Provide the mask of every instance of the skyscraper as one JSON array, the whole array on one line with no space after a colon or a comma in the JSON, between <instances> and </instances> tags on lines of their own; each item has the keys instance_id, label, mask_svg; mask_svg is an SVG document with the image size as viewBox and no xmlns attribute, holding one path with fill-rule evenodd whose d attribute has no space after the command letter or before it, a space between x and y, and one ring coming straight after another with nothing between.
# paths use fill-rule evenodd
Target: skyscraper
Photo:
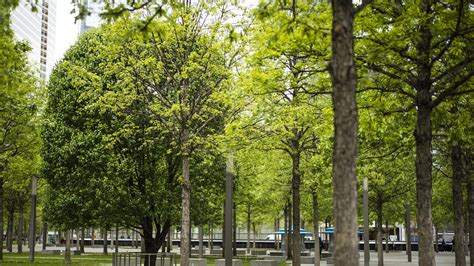
<instances>
[{"instance_id":1,"label":"skyscraper","mask_svg":"<svg viewBox=\"0 0 474 266\"><path fill-rule=\"evenodd\" d=\"M29 4L26 0L21 0L19 5L12 13L11 18L15 39L27 41L30 45L32 49L29 55L30 62L35 66L39 68L39 73L40 77L44 78L48 77L54 64L54 52L56 33L56 0L43 0L38 3L36 7L38 11L33 13L30 2Z\"/></svg>"},{"instance_id":2,"label":"skyscraper","mask_svg":"<svg viewBox=\"0 0 474 266\"><path fill-rule=\"evenodd\" d=\"M96 28L100 26L104 21L100 16L100 12L102 11L103 7L103 3L91 1L92 0L83 0L84 5L90 13L90 14L82 19L81 20L79 34L81 34L91 28Z\"/></svg>"}]
</instances>

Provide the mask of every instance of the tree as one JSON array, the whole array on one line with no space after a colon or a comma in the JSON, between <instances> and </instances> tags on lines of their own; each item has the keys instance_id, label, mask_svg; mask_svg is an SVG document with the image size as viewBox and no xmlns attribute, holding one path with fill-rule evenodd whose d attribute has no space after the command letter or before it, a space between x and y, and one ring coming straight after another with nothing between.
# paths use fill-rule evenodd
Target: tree
<instances>
[{"instance_id":1,"label":"tree","mask_svg":"<svg viewBox=\"0 0 474 266\"><path fill-rule=\"evenodd\" d=\"M200 147L204 137L213 133L215 129L211 127L211 123L224 113L226 106L217 98L225 89L229 75L227 62L225 58L225 51L221 49L218 36L223 31L218 27L212 28L209 35L204 30L202 18L204 10L199 10L187 5L182 13L176 12L174 16L178 23L171 22L166 25L167 31L158 31L150 34L150 56L161 64L160 68L151 67L139 77L141 83L146 84L155 93L154 98L160 106L161 112L154 117L161 128L170 134L174 148L178 150L181 158L183 180L181 180L182 196L181 249L181 263L187 266L189 255L189 231L190 221L189 216L191 184L189 159L194 150Z\"/></svg>"},{"instance_id":2,"label":"tree","mask_svg":"<svg viewBox=\"0 0 474 266\"><path fill-rule=\"evenodd\" d=\"M356 100L356 92L357 76L355 68L353 39L354 35L354 16L368 4L370 0L363 1L356 9L350 0L331 0L333 17L331 34L332 38L332 56L329 65L333 90L334 126L335 132L333 154L333 180L334 190L333 194L334 204L335 236L335 265L358 265L357 255L358 251L357 224L357 194L356 161L358 145L357 133L358 119Z\"/></svg>"},{"instance_id":3,"label":"tree","mask_svg":"<svg viewBox=\"0 0 474 266\"><path fill-rule=\"evenodd\" d=\"M2 1L0 4L0 17L2 17L0 24L0 67L0 162L0 232L4 232L3 219L3 209L4 185L7 181L9 166L12 162L18 156L29 153L29 145L37 141L37 137L34 133L36 115L38 104L35 94L39 84L27 62L27 54L30 49L27 44L20 42L15 42L13 38L13 33L10 28L10 13L17 5L19 1ZM3 261L3 242L0 242L0 261Z\"/></svg>"},{"instance_id":4,"label":"tree","mask_svg":"<svg viewBox=\"0 0 474 266\"><path fill-rule=\"evenodd\" d=\"M64 59L53 71L49 86L49 99L46 111L46 121L43 131L46 145L43 154L45 161L45 174L49 183L50 195L47 213L50 223L65 229L72 229L78 226L93 226L100 225L107 229L118 224L138 230L144 238L147 252L156 253L163 243L176 213L177 192L175 188L178 164L174 154L166 154L166 149L156 131L151 125L151 119L145 115L149 107L144 96L128 83L119 81L131 80L130 76L120 74L129 74L126 68L115 68L111 66L120 66L119 37L124 31L114 31L110 27L99 32L86 33L75 46L69 50ZM155 226L157 234L152 234Z\"/></svg>"},{"instance_id":5,"label":"tree","mask_svg":"<svg viewBox=\"0 0 474 266\"><path fill-rule=\"evenodd\" d=\"M260 148L268 150L274 149L281 151L287 155L291 163L291 179L292 229L292 260L294 265L300 265L301 240L300 229L301 224L300 195L304 172L301 165L305 155L316 150L319 142L318 137L321 128L317 126L322 120L322 111L328 99L318 94L330 94L324 90L328 79L325 62L328 58L329 46L328 29L324 30L325 19L328 12L327 6L322 4L318 5L311 4L300 1L293 1L289 3L278 2L267 4L262 3L256 11L259 20L254 29L255 33L251 43L254 51L250 57L249 64L250 71L249 92L254 103L248 104L255 108L255 116L262 122L255 127L260 139L264 139Z\"/></svg>"},{"instance_id":6,"label":"tree","mask_svg":"<svg viewBox=\"0 0 474 266\"><path fill-rule=\"evenodd\" d=\"M373 5L371 11L366 13L366 18L377 22L377 26L369 28L361 37L365 42L365 48L361 50L361 55L369 55L360 57L364 67L393 81L390 87L378 86L374 89L388 93L395 93L407 99L406 104L400 109L407 110L416 107L416 128L415 132L416 146L417 208L417 222L419 230L420 265L434 265L432 218L432 125L431 117L432 111L444 102L462 94L472 92L465 84L471 82L473 58L469 46L472 41L472 12L465 1L450 1L441 3L425 0L417 3L393 3L389 5Z\"/></svg>"}]
</instances>

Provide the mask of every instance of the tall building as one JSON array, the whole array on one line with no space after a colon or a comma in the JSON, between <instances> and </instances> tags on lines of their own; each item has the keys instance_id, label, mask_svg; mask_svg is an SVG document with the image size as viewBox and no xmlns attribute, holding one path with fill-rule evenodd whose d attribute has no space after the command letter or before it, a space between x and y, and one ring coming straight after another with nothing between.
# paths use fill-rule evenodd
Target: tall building
<instances>
[{"instance_id":1,"label":"tall building","mask_svg":"<svg viewBox=\"0 0 474 266\"><path fill-rule=\"evenodd\" d=\"M89 12L89 15L85 17L81 20L79 34L81 34L91 28L96 28L100 26L100 24L104 23L105 21L100 17L100 13L102 12L103 7L103 3L97 2L90 0L83 0L83 3Z\"/></svg>"},{"instance_id":2,"label":"tall building","mask_svg":"<svg viewBox=\"0 0 474 266\"><path fill-rule=\"evenodd\" d=\"M39 68L39 74L41 78L47 78L49 75L54 65L54 58L56 31L56 0L45 0L39 1L36 5L37 11L33 13L31 3L25 0L21 0L19 5L11 14L12 27L14 34L16 40L23 40L28 42L32 49L29 55L30 62L35 66Z\"/></svg>"}]
</instances>

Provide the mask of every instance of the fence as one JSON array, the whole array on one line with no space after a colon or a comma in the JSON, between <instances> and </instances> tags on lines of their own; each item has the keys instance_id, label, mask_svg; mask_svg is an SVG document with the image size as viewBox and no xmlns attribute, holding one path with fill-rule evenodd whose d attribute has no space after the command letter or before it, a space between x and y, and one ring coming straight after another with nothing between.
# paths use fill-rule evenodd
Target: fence
<instances>
[{"instance_id":1,"label":"fence","mask_svg":"<svg viewBox=\"0 0 474 266\"><path fill-rule=\"evenodd\" d=\"M112 265L115 266L173 266L177 265L178 261L177 254L173 253L114 253L112 259Z\"/></svg>"}]
</instances>

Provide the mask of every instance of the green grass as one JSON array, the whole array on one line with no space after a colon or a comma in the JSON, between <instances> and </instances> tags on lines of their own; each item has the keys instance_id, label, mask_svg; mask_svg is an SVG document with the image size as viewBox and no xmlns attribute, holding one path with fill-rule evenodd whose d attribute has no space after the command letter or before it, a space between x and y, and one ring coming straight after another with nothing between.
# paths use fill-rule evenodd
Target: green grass
<instances>
[{"instance_id":1,"label":"green grass","mask_svg":"<svg viewBox=\"0 0 474 266\"><path fill-rule=\"evenodd\" d=\"M23 266L30 265L53 266L67 265L82 266L100 266L111 265L112 261L112 255L84 254L75 256L71 256L72 262L71 264L64 264L64 255L53 255L35 254L35 263L29 263L29 257L28 253L17 254L15 253L4 253L4 260L0 264L0 265L5 266L14 266L18 265ZM241 258L243 263L241 264L244 266L250 266L252 262L249 262L255 258L249 259ZM207 259L208 265L215 265L215 259ZM278 265L282 266L286 265L285 263L281 263ZM177 259L179 262L179 257Z\"/></svg>"},{"instance_id":2,"label":"green grass","mask_svg":"<svg viewBox=\"0 0 474 266\"><path fill-rule=\"evenodd\" d=\"M89 266L100 266L106 264L111 265L112 259L111 255L107 256L103 255L89 255L85 254L76 256L71 256L72 264L64 264L64 255L51 255L35 254L35 263L33 264L29 263L29 257L28 253L19 254L9 253L4 253L4 260L0 265L4 266L27 265L57 266L62 265Z\"/></svg>"}]
</instances>

